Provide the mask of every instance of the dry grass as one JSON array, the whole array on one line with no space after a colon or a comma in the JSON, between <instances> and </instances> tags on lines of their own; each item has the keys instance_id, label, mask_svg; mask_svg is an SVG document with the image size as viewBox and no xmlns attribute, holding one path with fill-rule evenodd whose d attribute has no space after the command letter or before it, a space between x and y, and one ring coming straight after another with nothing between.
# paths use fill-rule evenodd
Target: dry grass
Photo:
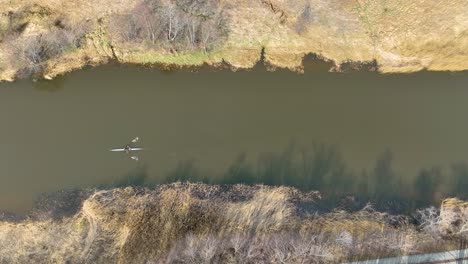
<instances>
[{"instance_id":1,"label":"dry grass","mask_svg":"<svg viewBox=\"0 0 468 264\"><path fill-rule=\"evenodd\" d=\"M0 5L7 7L0 11L0 60L0 80L12 80L21 68L8 59L11 55L11 43L20 43L31 37L53 30L58 19L73 25L88 21L92 26L86 37L86 43L80 47L78 52L67 52L45 61L40 74L52 78L57 75L90 64L95 65L116 57L122 62L159 64L170 63L189 65L199 65L203 63L216 64L224 61L236 68L251 68L259 59L261 50L265 47L265 60L272 66L301 70L303 57L311 52L340 64L347 61L363 62L376 60L381 72L409 72L423 69L456 71L468 69L468 54L466 50L468 43L468 2L461 0L439 3L427 0L408 1L396 0L349 0L345 1L303 0L298 1L282 0L226 0L212 1L223 7L227 36L226 40L214 50L202 55L179 46L177 51L166 45L151 47L133 42L129 43L109 36L109 30L113 25L113 17L128 15L140 1L125 0L121 1L59 0L1 0Z\"/></svg>"},{"instance_id":2,"label":"dry grass","mask_svg":"<svg viewBox=\"0 0 468 264\"><path fill-rule=\"evenodd\" d=\"M375 211L368 206L357 212L334 211L330 213L319 213L312 204L319 197L317 193L303 193L293 188L279 187L232 185L226 186L177 183L157 186L154 190L133 188L117 189L95 192L83 202L80 210L73 215L51 220L51 208L46 206L46 211L36 210L35 218L18 222L0 222L0 263L23 263L33 261L37 263L63 262L78 263L143 263L150 261L157 263L325 263L373 257L389 256L449 249L456 247L456 238L464 236L463 232L453 233L447 232L447 222L451 227L457 221L465 221L466 206L460 201L447 200L442 207L443 214L434 209L420 213L417 219L420 224L412 224L408 218ZM448 214L449 210L459 214Z\"/></svg>"}]
</instances>

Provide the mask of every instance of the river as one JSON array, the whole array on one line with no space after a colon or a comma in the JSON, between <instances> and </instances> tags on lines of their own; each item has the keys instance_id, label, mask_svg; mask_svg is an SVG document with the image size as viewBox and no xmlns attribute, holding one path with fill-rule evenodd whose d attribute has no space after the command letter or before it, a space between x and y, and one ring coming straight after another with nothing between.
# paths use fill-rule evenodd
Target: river
<instances>
[{"instance_id":1,"label":"river","mask_svg":"<svg viewBox=\"0 0 468 264\"><path fill-rule=\"evenodd\" d=\"M12 83L0 83L0 210L27 212L38 194L66 189L155 183L179 180L202 180L215 183L232 183L237 182L293 185L305 189L316 189L337 194L356 194L368 197L405 197L410 200L433 203L446 196L468 194L468 103L468 73L438 73L430 72L384 75L372 72L327 73L325 63L313 62L303 75L285 71L268 72L262 66L250 71L209 70L168 72L132 66L109 65L81 70L50 81L23 80ZM138 145L146 149L138 153L140 160L136 162L123 153L113 153L108 149L124 145L136 136L140 138Z\"/></svg>"}]
</instances>

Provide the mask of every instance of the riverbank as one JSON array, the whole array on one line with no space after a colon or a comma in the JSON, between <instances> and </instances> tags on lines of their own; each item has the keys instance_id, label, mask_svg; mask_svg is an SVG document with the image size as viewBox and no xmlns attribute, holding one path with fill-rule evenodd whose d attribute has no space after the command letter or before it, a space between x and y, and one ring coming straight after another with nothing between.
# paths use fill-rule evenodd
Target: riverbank
<instances>
[{"instance_id":1,"label":"riverbank","mask_svg":"<svg viewBox=\"0 0 468 264\"><path fill-rule=\"evenodd\" d=\"M467 222L467 203L454 199L444 200L440 210L429 208L415 212L414 217L396 215L375 211L370 205L354 212L338 209L328 212L321 212L316 205L321 195L316 192L301 192L294 188L238 185L215 185L174 183L150 189L131 187L97 191L78 191L60 194L59 200L49 196L24 220L4 219L0 221L0 263L44 262L143 263L152 262L156 263L207 262L237 263L241 262L286 263L331 263L340 261L404 255L457 249L459 239L464 238L464 227Z\"/></svg>"},{"instance_id":2,"label":"riverbank","mask_svg":"<svg viewBox=\"0 0 468 264\"><path fill-rule=\"evenodd\" d=\"M332 70L340 70L340 65L347 62L376 64L380 72L411 72L423 70L442 71L460 71L468 69L468 55L465 49L468 44L468 3L462 0L440 3L425 0L415 1L317 1L311 2L307 0L295 1L267 0L250 1L240 0L226 1L216 0L197 3L182 1L173 2L164 0L142 1L102 1L76 0L72 1L2 0L0 4L5 7L0 14L0 80L8 81L31 76L48 79L90 65L99 65L114 60L124 63L171 66L175 67L228 64L232 69L251 68L258 62L264 49L265 62L272 68L286 68L296 71L302 71L302 60L308 53L336 63Z\"/></svg>"}]
</instances>

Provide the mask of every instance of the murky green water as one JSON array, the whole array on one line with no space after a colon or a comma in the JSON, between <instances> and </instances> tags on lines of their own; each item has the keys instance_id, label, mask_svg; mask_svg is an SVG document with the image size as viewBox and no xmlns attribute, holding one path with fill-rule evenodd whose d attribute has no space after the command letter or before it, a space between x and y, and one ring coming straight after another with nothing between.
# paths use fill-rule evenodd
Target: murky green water
<instances>
[{"instance_id":1,"label":"murky green water","mask_svg":"<svg viewBox=\"0 0 468 264\"><path fill-rule=\"evenodd\" d=\"M10 84L0 83L0 210L26 211L38 194L68 188L129 183L144 179L148 183L188 179L215 182L263 182L271 184L288 184L307 189L318 189L337 194L354 193L369 196L400 196L417 201L436 201L443 196L468 193L468 114L468 74L424 73L405 75L381 75L374 73L352 73L340 74L317 70L301 75L284 71L270 72L260 69L249 72L205 71L194 73L185 71L168 73L134 67L106 66L73 73L50 82L21 81ZM141 137L140 145L147 149L139 154L141 160L137 163L124 154L109 152L110 148L123 145L136 136Z\"/></svg>"}]
</instances>

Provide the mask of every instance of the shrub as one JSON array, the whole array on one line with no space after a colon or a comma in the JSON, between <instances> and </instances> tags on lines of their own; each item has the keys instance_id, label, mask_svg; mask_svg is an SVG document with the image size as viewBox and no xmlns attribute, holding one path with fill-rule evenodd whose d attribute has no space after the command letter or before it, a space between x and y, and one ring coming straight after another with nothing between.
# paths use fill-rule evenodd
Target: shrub
<instances>
[{"instance_id":1,"label":"shrub","mask_svg":"<svg viewBox=\"0 0 468 264\"><path fill-rule=\"evenodd\" d=\"M110 27L111 35L124 42L144 42L154 45L161 45L176 51L180 49L187 50L201 49L207 51L224 41L227 36L227 19L224 10L224 6L220 5L219 0L207 0L203 1L185 0L181 0L165 3L160 0L145 0L139 2L129 14L114 16L111 20Z\"/></svg>"},{"instance_id":2,"label":"shrub","mask_svg":"<svg viewBox=\"0 0 468 264\"><path fill-rule=\"evenodd\" d=\"M60 25L62 26L57 26L46 32L24 38L17 36L11 39L9 45L13 50L11 53L18 67L21 68L20 75L27 76L37 73L41 71L46 61L53 58L80 47L82 39L89 30L87 23L79 23L72 27Z\"/></svg>"}]
</instances>

